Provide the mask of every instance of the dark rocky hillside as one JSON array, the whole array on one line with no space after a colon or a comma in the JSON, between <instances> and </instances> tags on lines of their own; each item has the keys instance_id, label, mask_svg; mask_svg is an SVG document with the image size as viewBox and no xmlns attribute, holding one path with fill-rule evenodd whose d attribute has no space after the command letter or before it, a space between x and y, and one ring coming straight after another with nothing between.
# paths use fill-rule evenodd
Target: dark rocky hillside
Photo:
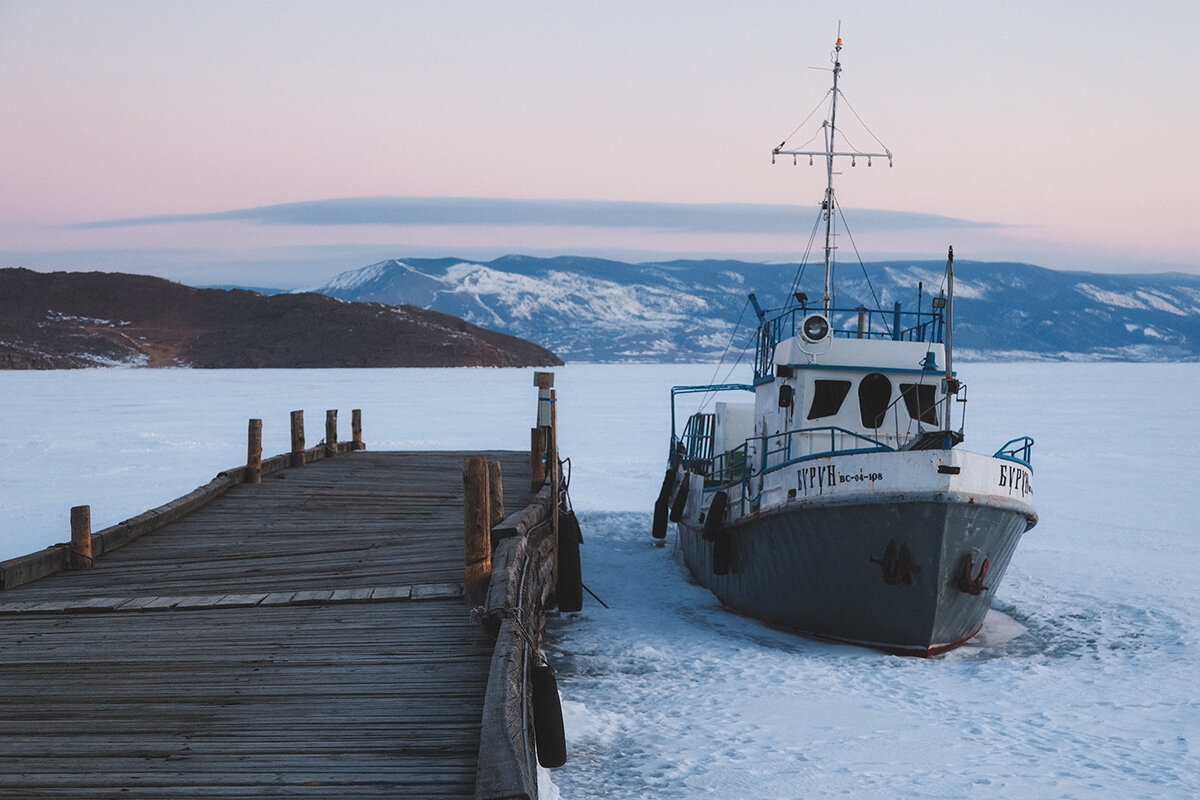
<instances>
[{"instance_id":1,"label":"dark rocky hillside","mask_svg":"<svg viewBox=\"0 0 1200 800\"><path fill-rule=\"evenodd\" d=\"M197 289L154 277L111 273L40 273L22 269L0 269L0 369L45 369L116 365L251 368L514 366L560 365L562 361L550 351L513 336L486 330L449 315L414 307L344 301L313 293L266 296L246 290Z\"/></svg>"}]
</instances>

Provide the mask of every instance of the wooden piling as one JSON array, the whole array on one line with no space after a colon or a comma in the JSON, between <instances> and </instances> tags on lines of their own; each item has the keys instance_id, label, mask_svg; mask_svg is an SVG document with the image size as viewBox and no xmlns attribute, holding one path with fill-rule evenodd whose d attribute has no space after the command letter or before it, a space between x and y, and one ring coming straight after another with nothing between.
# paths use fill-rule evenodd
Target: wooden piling
<instances>
[{"instance_id":1,"label":"wooden piling","mask_svg":"<svg viewBox=\"0 0 1200 800\"><path fill-rule=\"evenodd\" d=\"M362 439L362 432L361 409L352 409L352 450L357 451L366 449Z\"/></svg>"},{"instance_id":2,"label":"wooden piling","mask_svg":"<svg viewBox=\"0 0 1200 800\"><path fill-rule=\"evenodd\" d=\"M488 461L489 500L490 514L489 529L505 519L501 465L500 461Z\"/></svg>"},{"instance_id":3,"label":"wooden piling","mask_svg":"<svg viewBox=\"0 0 1200 800\"><path fill-rule=\"evenodd\" d=\"M557 407L555 390L549 389L550 401L550 415L548 457L551 489L551 523L553 550L549 557L551 582L557 586L558 575L557 574L558 546L560 531L559 517L561 485L561 478L560 463L557 445Z\"/></svg>"},{"instance_id":4,"label":"wooden piling","mask_svg":"<svg viewBox=\"0 0 1200 800\"><path fill-rule=\"evenodd\" d=\"M290 463L291 467L302 467L306 464L305 442L303 410L293 410L291 414L291 446Z\"/></svg>"},{"instance_id":5,"label":"wooden piling","mask_svg":"<svg viewBox=\"0 0 1200 800\"><path fill-rule=\"evenodd\" d=\"M531 428L530 465L531 473L531 491L537 492L545 483L547 475L546 470L546 459L548 428L538 426Z\"/></svg>"},{"instance_id":6,"label":"wooden piling","mask_svg":"<svg viewBox=\"0 0 1200 800\"><path fill-rule=\"evenodd\" d=\"M335 456L337 452L338 439L337 438L337 409L326 410L325 434L326 456Z\"/></svg>"},{"instance_id":7,"label":"wooden piling","mask_svg":"<svg viewBox=\"0 0 1200 800\"><path fill-rule=\"evenodd\" d=\"M250 419L248 425L248 444L245 482L257 484L261 483L262 467L262 419Z\"/></svg>"},{"instance_id":8,"label":"wooden piling","mask_svg":"<svg viewBox=\"0 0 1200 800\"><path fill-rule=\"evenodd\" d=\"M482 604L486 596L491 570L491 564L489 474L488 463L484 457L469 457L463 474L464 488L464 598L468 606L474 607Z\"/></svg>"},{"instance_id":9,"label":"wooden piling","mask_svg":"<svg viewBox=\"0 0 1200 800\"><path fill-rule=\"evenodd\" d=\"M89 569L93 566L90 515L90 505L71 507L70 515L71 531L71 549L70 560L72 569Z\"/></svg>"},{"instance_id":10,"label":"wooden piling","mask_svg":"<svg viewBox=\"0 0 1200 800\"><path fill-rule=\"evenodd\" d=\"M539 399L537 413L537 426L542 427L549 426L551 422L551 391L554 384L554 373L548 372L534 372L534 385L539 389Z\"/></svg>"}]
</instances>

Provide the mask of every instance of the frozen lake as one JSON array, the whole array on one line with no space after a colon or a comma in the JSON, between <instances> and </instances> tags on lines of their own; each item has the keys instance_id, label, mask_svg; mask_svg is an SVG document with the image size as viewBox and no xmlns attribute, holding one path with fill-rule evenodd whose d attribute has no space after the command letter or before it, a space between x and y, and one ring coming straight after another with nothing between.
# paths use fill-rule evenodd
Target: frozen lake
<instances>
[{"instance_id":1,"label":"frozen lake","mask_svg":"<svg viewBox=\"0 0 1200 800\"><path fill-rule=\"evenodd\" d=\"M966 447L988 453L1014 436L1033 435L1039 525L1022 540L980 640L941 658L920 661L800 639L722 610L713 596L692 582L673 549L650 544L649 514L661 480L669 426L668 387L727 378L712 366L576 365L556 370L562 450L572 461L571 497L583 516L585 582L609 604L552 621L552 657L564 693L570 761L551 775L563 798L900 796L907 797L1194 797L1200 795L1199 550L1190 490L1200 469L1200 364L959 364L969 390ZM305 408L310 445L321 437L325 408L339 408L345 437L351 408L363 408L365 438L370 449L526 448L535 405L531 369L257 371L113 370L2 374L6 457L0 464L0 560L67 539L69 506L89 503L96 530L180 495L244 460L246 419L262 417L267 455L288 450L288 411Z\"/></svg>"}]
</instances>

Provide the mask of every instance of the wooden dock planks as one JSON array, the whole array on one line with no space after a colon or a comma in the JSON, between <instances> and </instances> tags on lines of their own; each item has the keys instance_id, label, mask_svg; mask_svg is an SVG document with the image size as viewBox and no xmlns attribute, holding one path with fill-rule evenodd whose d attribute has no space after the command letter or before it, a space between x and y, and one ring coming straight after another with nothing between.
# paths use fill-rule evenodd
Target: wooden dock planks
<instances>
[{"instance_id":1,"label":"wooden dock planks","mask_svg":"<svg viewBox=\"0 0 1200 800\"><path fill-rule=\"evenodd\" d=\"M493 644L462 603L462 453L390 453L356 452L266 476L261 484L242 484L190 515L100 558L92 570L59 573L0 595L0 798L474 797L481 714ZM515 508L529 496L529 453L489 452L503 464L505 496Z\"/></svg>"}]
</instances>

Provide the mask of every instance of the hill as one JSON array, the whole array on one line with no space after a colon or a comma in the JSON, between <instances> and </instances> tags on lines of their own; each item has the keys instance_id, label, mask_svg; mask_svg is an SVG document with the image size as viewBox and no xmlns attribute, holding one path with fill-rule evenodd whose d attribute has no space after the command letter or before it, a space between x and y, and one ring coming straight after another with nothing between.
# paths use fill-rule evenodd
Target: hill
<instances>
[{"instance_id":1,"label":"hill","mask_svg":"<svg viewBox=\"0 0 1200 800\"><path fill-rule=\"evenodd\" d=\"M247 290L197 289L155 277L110 273L40 273L22 269L0 269L0 369L43 369L122 365L215 368L275 367L280 368L502 366L561 365L553 352L513 336L483 329L446 314L410 306L347 302L312 292L266 296Z\"/></svg>"},{"instance_id":2,"label":"hill","mask_svg":"<svg viewBox=\"0 0 1200 800\"><path fill-rule=\"evenodd\" d=\"M459 316L474 323L542 342L570 361L684 361L718 359L732 340L735 351L750 343L755 329L753 312L748 309L747 294L753 291L764 306L781 306L800 268L798 264L769 264L734 261L673 261L632 264L592 258L507 256L480 264L453 258L389 260L341 274L313 291L344 299L411 304ZM956 261L955 344L960 357L1080 360L1200 360L1200 276L1180 274L1126 275L1055 271L1027 264ZM891 309L898 300L907 310L916 308L918 281L923 283L925 309L942 284L944 261L866 263L869 284L857 263L836 266L837 306ZM797 285L812 297L821 297L822 267L810 265Z\"/></svg>"}]
</instances>

